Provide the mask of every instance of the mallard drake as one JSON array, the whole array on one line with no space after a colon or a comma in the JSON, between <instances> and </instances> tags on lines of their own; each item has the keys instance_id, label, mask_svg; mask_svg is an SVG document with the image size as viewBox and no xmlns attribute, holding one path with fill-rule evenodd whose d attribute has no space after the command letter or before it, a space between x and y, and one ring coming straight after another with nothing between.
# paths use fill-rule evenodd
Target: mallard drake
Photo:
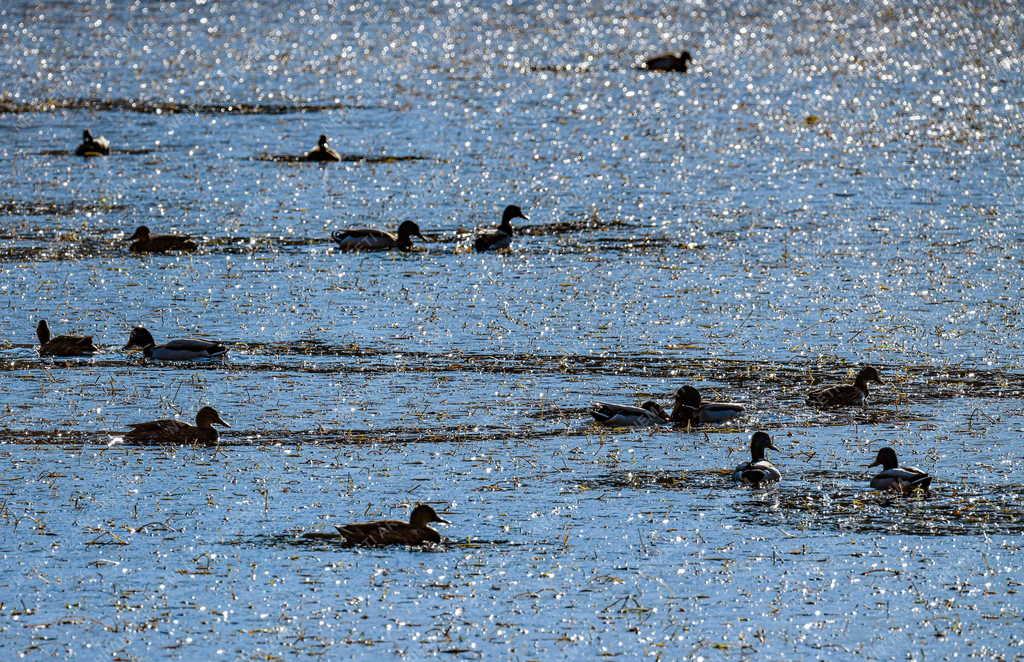
<instances>
[{"instance_id":1,"label":"mallard drake","mask_svg":"<svg viewBox=\"0 0 1024 662\"><path fill-rule=\"evenodd\" d=\"M645 402L639 407L613 403L597 402L593 404L590 413L597 423L611 427L642 427L663 424L669 421L668 413L656 402L650 400Z\"/></svg>"},{"instance_id":2,"label":"mallard drake","mask_svg":"<svg viewBox=\"0 0 1024 662\"><path fill-rule=\"evenodd\" d=\"M82 143L76 148L75 153L78 156L89 157L109 155L110 151L109 141L102 137L93 137L90 131L87 129L83 131Z\"/></svg>"},{"instance_id":3,"label":"mallard drake","mask_svg":"<svg viewBox=\"0 0 1024 662\"><path fill-rule=\"evenodd\" d=\"M152 444L212 444L217 442L219 438L218 431L212 426L215 424L230 427L220 416L216 410L208 406L200 409L196 416L196 425L192 426L179 420L167 419L128 425L131 429L125 436L125 442Z\"/></svg>"},{"instance_id":4,"label":"mallard drake","mask_svg":"<svg viewBox=\"0 0 1024 662\"><path fill-rule=\"evenodd\" d=\"M376 229L364 228L335 231L331 236L342 251L373 251L397 249L403 251L410 251L414 247L410 237L416 236L423 240L419 225L412 221L404 221L398 228L397 233L391 233Z\"/></svg>"},{"instance_id":5,"label":"mallard drake","mask_svg":"<svg viewBox=\"0 0 1024 662\"><path fill-rule=\"evenodd\" d=\"M133 253L161 253L174 251L179 252L194 252L199 246L187 236L169 235L151 235L149 228L145 226L139 226L128 240L132 242L129 250Z\"/></svg>"},{"instance_id":6,"label":"mallard drake","mask_svg":"<svg viewBox=\"0 0 1024 662\"><path fill-rule=\"evenodd\" d=\"M171 361L178 361L217 358L225 356L229 349L220 342L198 339L177 339L161 345L156 345L153 336L146 328L139 326L131 331L128 343L124 346L124 350L141 349L145 357L151 359Z\"/></svg>"},{"instance_id":7,"label":"mallard drake","mask_svg":"<svg viewBox=\"0 0 1024 662\"><path fill-rule=\"evenodd\" d=\"M873 381L879 384L883 383L876 368L869 366L865 366L858 372L854 384L839 384L820 387L811 391L807 397L808 404L820 407L833 407L865 404L868 394L868 382Z\"/></svg>"},{"instance_id":8,"label":"mallard drake","mask_svg":"<svg viewBox=\"0 0 1024 662\"><path fill-rule=\"evenodd\" d=\"M51 338L51 333L46 320L39 320L36 331L40 343L39 352L40 356L83 356L93 354L99 350L93 343L92 336L85 336L63 335Z\"/></svg>"},{"instance_id":9,"label":"mallard drake","mask_svg":"<svg viewBox=\"0 0 1024 662\"><path fill-rule=\"evenodd\" d=\"M699 391L691 385L685 385L677 390L675 394L675 400L671 416L672 422L694 426L704 423L714 423L726 421L744 414L745 409L743 405L735 403L704 402Z\"/></svg>"},{"instance_id":10,"label":"mallard drake","mask_svg":"<svg viewBox=\"0 0 1024 662\"><path fill-rule=\"evenodd\" d=\"M421 546L430 543L441 543L441 535L427 525L433 522L448 524L449 522L440 517L430 505L420 504L415 507L411 513L408 523L399 521L390 520L351 524L336 527L339 533L345 540L346 544L353 546L373 546L396 545Z\"/></svg>"},{"instance_id":11,"label":"mallard drake","mask_svg":"<svg viewBox=\"0 0 1024 662\"><path fill-rule=\"evenodd\" d=\"M756 488L774 482L781 480L781 473L772 463L765 458L765 449L778 450L773 444L769 434L759 431L752 435L750 443L751 460L738 465L733 473L733 480L738 483L747 484Z\"/></svg>"},{"instance_id":12,"label":"mallard drake","mask_svg":"<svg viewBox=\"0 0 1024 662\"><path fill-rule=\"evenodd\" d=\"M307 152L304 158L305 161L321 162L337 162L342 160L340 154L328 146L328 137L322 134L319 138L317 147Z\"/></svg>"},{"instance_id":13,"label":"mallard drake","mask_svg":"<svg viewBox=\"0 0 1024 662\"><path fill-rule=\"evenodd\" d=\"M509 205L504 209L501 223L496 229L486 230L479 233L474 242L474 248L477 252L481 252L504 249L510 246L513 234L511 219L518 218L529 220L517 205Z\"/></svg>"},{"instance_id":14,"label":"mallard drake","mask_svg":"<svg viewBox=\"0 0 1024 662\"><path fill-rule=\"evenodd\" d=\"M878 451L875 461L868 468L881 465L884 470L871 479L870 484L871 488L883 491L893 491L903 494L907 494L917 490L927 491L932 479L930 475L914 467L900 467L895 450L890 447L884 447Z\"/></svg>"},{"instance_id":15,"label":"mallard drake","mask_svg":"<svg viewBox=\"0 0 1024 662\"><path fill-rule=\"evenodd\" d=\"M687 73L689 64L693 59L690 51L684 50L677 55L670 53L666 53L649 58L645 60L645 69L652 71L677 72Z\"/></svg>"}]
</instances>

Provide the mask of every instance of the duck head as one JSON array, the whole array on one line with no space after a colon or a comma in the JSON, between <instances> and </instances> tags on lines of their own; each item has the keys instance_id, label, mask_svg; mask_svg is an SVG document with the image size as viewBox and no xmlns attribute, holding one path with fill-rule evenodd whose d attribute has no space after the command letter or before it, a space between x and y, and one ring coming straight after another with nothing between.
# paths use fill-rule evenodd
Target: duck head
<instances>
[{"instance_id":1,"label":"duck head","mask_svg":"<svg viewBox=\"0 0 1024 662\"><path fill-rule=\"evenodd\" d=\"M224 427L230 427L230 425L223 420L215 409L209 406L205 406L199 410L196 416L196 421L197 427L204 428L212 428L215 423Z\"/></svg>"},{"instance_id":2,"label":"duck head","mask_svg":"<svg viewBox=\"0 0 1024 662\"><path fill-rule=\"evenodd\" d=\"M524 220L529 220L523 213L520 207L516 205L509 205L503 210L501 225L498 227L508 234L512 234L511 219L520 218Z\"/></svg>"},{"instance_id":3,"label":"duck head","mask_svg":"<svg viewBox=\"0 0 1024 662\"><path fill-rule=\"evenodd\" d=\"M898 468L898 462L896 453L894 449L890 447L885 447L879 450L873 463L867 466L870 467L881 465L885 470Z\"/></svg>"},{"instance_id":4,"label":"duck head","mask_svg":"<svg viewBox=\"0 0 1024 662\"><path fill-rule=\"evenodd\" d=\"M155 340L150 332L141 325L132 329L128 343L122 348L126 350L133 349L146 349L155 346Z\"/></svg>"},{"instance_id":5,"label":"duck head","mask_svg":"<svg viewBox=\"0 0 1024 662\"><path fill-rule=\"evenodd\" d=\"M328 137L324 134L320 134L318 141L318 145L320 149L327 149Z\"/></svg>"},{"instance_id":6,"label":"duck head","mask_svg":"<svg viewBox=\"0 0 1024 662\"><path fill-rule=\"evenodd\" d=\"M407 240L411 237L414 236L424 239L424 238L417 223L412 221L403 221L398 228L398 236L400 241Z\"/></svg>"},{"instance_id":7,"label":"duck head","mask_svg":"<svg viewBox=\"0 0 1024 662\"><path fill-rule=\"evenodd\" d=\"M856 379L857 383L866 384L869 380L879 384L883 383L881 379L878 370L872 366L864 366L858 373Z\"/></svg>"},{"instance_id":8,"label":"duck head","mask_svg":"<svg viewBox=\"0 0 1024 662\"><path fill-rule=\"evenodd\" d=\"M449 522L440 517L431 506L424 504L420 504L414 508L410 515L410 523L413 527L422 528L433 522L449 524Z\"/></svg>"},{"instance_id":9,"label":"duck head","mask_svg":"<svg viewBox=\"0 0 1024 662\"><path fill-rule=\"evenodd\" d=\"M680 52L679 59L685 64L689 64L693 59L691 54L688 50L684 50Z\"/></svg>"},{"instance_id":10,"label":"duck head","mask_svg":"<svg viewBox=\"0 0 1024 662\"><path fill-rule=\"evenodd\" d=\"M132 236L128 238L128 241L134 241L138 240L145 241L150 238L150 231L148 227L143 225L137 228Z\"/></svg>"},{"instance_id":11,"label":"duck head","mask_svg":"<svg viewBox=\"0 0 1024 662\"><path fill-rule=\"evenodd\" d=\"M699 408L702 403L702 398L700 393L696 388L691 385L684 385L677 390L675 394L676 403L688 406L694 408Z\"/></svg>"},{"instance_id":12,"label":"duck head","mask_svg":"<svg viewBox=\"0 0 1024 662\"><path fill-rule=\"evenodd\" d=\"M40 320L37 326L36 332L40 345L46 345L51 338L51 333L46 320Z\"/></svg>"},{"instance_id":13,"label":"duck head","mask_svg":"<svg viewBox=\"0 0 1024 662\"><path fill-rule=\"evenodd\" d=\"M762 431L757 431L752 436L750 442L750 449L753 462L765 458L765 450L769 449L778 451L777 447L774 446L769 435Z\"/></svg>"},{"instance_id":14,"label":"duck head","mask_svg":"<svg viewBox=\"0 0 1024 662\"><path fill-rule=\"evenodd\" d=\"M665 421L669 420L669 417L666 411L656 402L652 400L648 400L641 404L641 408L651 412Z\"/></svg>"}]
</instances>

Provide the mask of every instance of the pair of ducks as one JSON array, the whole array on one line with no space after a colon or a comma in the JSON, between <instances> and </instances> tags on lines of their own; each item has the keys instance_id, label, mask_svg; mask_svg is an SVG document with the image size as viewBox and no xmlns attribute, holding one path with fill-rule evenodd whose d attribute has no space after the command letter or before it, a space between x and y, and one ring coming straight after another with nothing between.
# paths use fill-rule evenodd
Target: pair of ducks
<instances>
[{"instance_id":1,"label":"pair of ducks","mask_svg":"<svg viewBox=\"0 0 1024 662\"><path fill-rule=\"evenodd\" d=\"M927 491L932 479L927 473L914 467L900 467L895 449L889 447L885 447L879 450L873 463L867 467L882 466L882 471L871 479L870 488L881 491L889 491L904 495L911 494L918 491ZM769 449L777 451L769 435L761 430L752 435L750 443L751 460L738 465L732 475L733 480L737 483L759 488L781 480L781 472L765 457L765 451Z\"/></svg>"},{"instance_id":2,"label":"pair of ducks","mask_svg":"<svg viewBox=\"0 0 1024 662\"><path fill-rule=\"evenodd\" d=\"M171 361L179 361L222 358L229 352L227 346L219 342L200 339L179 339L158 345L150 332L144 327L139 326L132 329L128 342L122 349L127 350L140 349L147 359ZM40 343L39 352L40 356L72 357L77 356L90 356L99 351L91 336L63 335L53 337L46 320L40 320L37 326L37 336Z\"/></svg>"},{"instance_id":3,"label":"pair of ducks","mask_svg":"<svg viewBox=\"0 0 1024 662\"><path fill-rule=\"evenodd\" d=\"M412 236L424 238L417 223L405 220L398 228L396 233L370 228L358 228L333 232L331 237L342 251L376 251L393 250L408 251L413 250ZM483 231L477 234L474 241L474 249L478 252L494 251L510 247L514 232L511 221L518 218L529 220L523 213L520 207L515 205L508 205L503 212L501 222L497 228Z\"/></svg>"},{"instance_id":4,"label":"pair of ducks","mask_svg":"<svg viewBox=\"0 0 1024 662\"><path fill-rule=\"evenodd\" d=\"M657 402L650 400L643 402L639 407L614 403L596 402L589 412L598 423L612 427L643 427L672 423L693 428L703 423L723 422L742 415L745 410L743 405L736 403L704 402L697 388L687 385L676 391L672 413L668 414ZM838 384L822 386L812 390L807 396L808 404L824 408L858 405L863 405L868 398L868 382L882 383L878 370L872 366L865 366L858 373L853 384Z\"/></svg>"}]
</instances>

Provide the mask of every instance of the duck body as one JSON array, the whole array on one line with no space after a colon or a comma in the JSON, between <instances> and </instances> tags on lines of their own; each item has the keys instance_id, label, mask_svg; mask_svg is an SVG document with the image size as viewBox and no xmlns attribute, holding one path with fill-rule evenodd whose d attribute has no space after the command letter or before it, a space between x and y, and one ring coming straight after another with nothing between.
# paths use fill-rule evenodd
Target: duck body
<instances>
[{"instance_id":1,"label":"duck body","mask_svg":"<svg viewBox=\"0 0 1024 662\"><path fill-rule=\"evenodd\" d=\"M750 441L751 460L738 465L732 474L733 480L737 483L747 485L758 488L768 484L777 482L781 480L781 472L769 461L765 457L765 449L777 450L768 434L760 431L754 433Z\"/></svg>"},{"instance_id":2,"label":"duck body","mask_svg":"<svg viewBox=\"0 0 1024 662\"><path fill-rule=\"evenodd\" d=\"M879 450L874 462L869 467L881 465L884 469L870 480L870 487L876 490L896 492L902 494L908 494L918 490L925 491L929 489L932 477L925 472L914 467L900 467L894 448L886 447Z\"/></svg>"},{"instance_id":3,"label":"duck body","mask_svg":"<svg viewBox=\"0 0 1024 662\"><path fill-rule=\"evenodd\" d=\"M182 252L195 252L199 246L187 236L171 235L151 235L150 230L145 226L140 226L128 240L132 242L129 248L130 252L138 254L153 253Z\"/></svg>"},{"instance_id":4,"label":"duck body","mask_svg":"<svg viewBox=\"0 0 1024 662\"><path fill-rule=\"evenodd\" d=\"M416 236L423 239L419 226L415 222L405 221L399 227L397 233L391 233L376 229L366 228L351 229L332 233L332 238L342 251L375 251L394 250L409 251L413 249L412 236Z\"/></svg>"},{"instance_id":5,"label":"duck body","mask_svg":"<svg viewBox=\"0 0 1024 662\"><path fill-rule=\"evenodd\" d=\"M197 413L195 426L174 419L166 419L128 425L131 429L125 436L125 441L130 443L147 444L213 444L219 441L219 435L213 425L217 424L230 427L212 407L204 407Z\"/></svg>"},{"instance_id":6,"label":"duck body","mask_svg":"<svg viewBox=\"0 0 1024 662\"><path fill-rule=\"evenodd\" d=\"M79 156L88 157L102 156L109 155L110 151L109 141L102 137L93 137L89 130L84 130L82 142L75 150L75 155Z\"/></svg>"},{"instance_id":7,"label":"duck body","mask_svg":"<svg viewBox=\"0 0 1024 662\"><path fill-rule=\"evenodd\" d=\"M501 224L496 229L486 230L478 233L474 241L474 251L479 252L494 251L509 248L511 243L514 232L511 223L512 219L519 218L529 220L517 205L508 205L503 212Z\"/></svg>"},{"instance_id":8,"label":"duck body","mask_svg":"<svg viewBox=\"0 0 1024 662\"><path fill-rule=\"evenodd\" d=\"M807 397L807 404L819 407L836 407L862 405L866 403L868 395L868 382L873 381L879 384L883 383L877 369L871 366L865 366L859 371L854 384L838 384L821 387L810 391Z\"/></svg>"},{"instance_id":9,"label":"duck body","mask_svg":"<svg viewBox=\"0 0 1024 662\"><path fill-rule=\"evenodd\" d=\"M63 335L52 337L48 324L45 320L40 320L37 326L37 337L40 343L39 350L39 356L59 356L63 357L74 356L89 356L97 352L98 348L94 344L91 336Z\"/></svg>"},{"instance_id":10,"label":"duck body","mask_svg":"<svg viewBox=\"0 0 1024 662\"><path fill-rule=\"evenodd\" d=\"M326 135L321 135L318 141L318 145L304 155L303 160L311 162L338 162L342 160L340 154L328 146L328 139Z\"/></svg>"},{"instance_id":11,"label":"duck body","mask_svg":"<svg viewBox=\"0 0 1024 662\"><path fill-rule=\"evenodd\" d=\"M696 426L705 423L717 423L727 421L740 416L745 412L745 408L742 404L734 403L704 402L698 390L692 386L686 385L677 390L671 416L671 420L676 423Z\"/></svg>"},{"instance_id":12,"label":"duck body","mask_svg":"<svg viewBox=\"0 0 1024 662\"><path fill-rule=\"evenodd\" d=\"M336 527L346 544L352 546L377 546L396 545L417 546L440 543L442 539L440 534L428 525L433 522L449 523L437 515L433 508L422 503L412 511L409 522L388 520L351 524Z\"/></svg>"},{"instance_id":13,"label":"duck body","mask_svg":"<svg viewBox=\"0 0 1024 662\"><path fill-rule=\"evenodd\" d=\"M142 350L146 358L167 361L183 361L221 358L227 354L228 350L227 346L219 342L200 339L177 339L157 346L151 333L142 326L132 329L128 343L124 346L124 350L138 349Z\"/></svg>"},{"instance_id":14,"label":"duck body","mask_svg":"<svg viewBox=\"0 0 1024 662\"><path fill-rule=\"evenodd\" d=\"M592 405L590 413L596 422L609 427L645 427L659 425L669 422L669 417L662 407L653 401L646 401L639 407L613 403L597 402Z\"/></svg>"},{"instance_id":15,"label":"duck body","mask_svg":"<svg viewBox=\"0 0 1024 662\"><path fill-rule=\"evenodd\" d=\"M652 71L672 72L685 73L688 71L689 64L692 60L692 56L689 51L684 50L678 55L671 53L662 54L649 58L645 60L645 69Z\"/></svg>"}]
</instances>

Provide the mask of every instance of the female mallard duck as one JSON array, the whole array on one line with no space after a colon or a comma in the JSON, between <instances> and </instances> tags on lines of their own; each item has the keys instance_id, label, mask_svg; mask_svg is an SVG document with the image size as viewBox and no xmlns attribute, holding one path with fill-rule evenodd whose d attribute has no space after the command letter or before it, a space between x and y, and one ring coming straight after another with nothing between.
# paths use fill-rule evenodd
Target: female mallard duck
<instances>
[{"instance_id":1,"label":"female mallard duck","mask_svg":"<svg viewBox=\"0 0 1024 662\"><path fill-rule=\"evenodd\" d=\"M40 356L80 356L91 355L98 351L92 340L92 336L83 336L63 335L51 338L51 334L48 324L45 320L40 320L37 326L37 336L40 343L39 352Z\"/></svg>"},{"instance_id":2,"label":"female mallard duck","mask_svg":"<svg viewBox=\"0 0 1024 662\"><path fill-rule=\"evenodd\" d=\"M430 505L420 504L413 509L408 522L390 520L351 524L336 527L340 535L345 539L345 543L352 546L373 546L396 545L420 546L430 543L441 543L441 535L427 525L433 522L448 524L449 522L440 517Z\"/></svg>"},{"instance_id":3,"label":"female mallard duck","mask_svg":"<svg viewBox=\"0 0 1024 662\"><path fill-rule=\"evenodd\" d=\"M153 336L146 328L139 326L131 331L129 340L123 350L141 349L147 359L175 361L217 358L225 356L229 349L223 344L218 342L199 339L177 339L161 345L156 345Z\"/></svg>"},{"instance_id":4,"label":"female mallard duck","mask_svg":"<svg viewBox=\"0 0 1024 662\"><path fill-rule=\"evenodd\" d=\"M396 249L402 251L409 251L413 249L411 237L415 236L423 239L419 226L414 221L405 221L398 226L397 234L369 228L351 229L332 233L332 238L342 251L375 251Z\"/></svg>"},{"instance_id":5,"label":"female mallard duck","mask_svg":"<svg viewBox=\"0 0 1024 662\"><path fill-rule=\"evenodd\" d=\"M90 131L87 128L83 133L82 143L76 148L75 153L78 156L89 157L109 155L110 151L109 141L102 137L93 137Z\"/></svg>"},{"instance_id":6,"label":"female mallard duck","mask_svg":"<svg viewBox=\"0 0 1024 662\"><path fill-rule=\"evenodd\" d=\"M677 56L671 53L663 54L649 58L645 60L645 69L653 71L676 72L687 73L689 64L693 59L690 51L684 50Z\"/></svg>"},{"instance_id":7,"label":"female mallard duck","mask_svg":"<svg viewBox=\"0 0 1024 662\"><path fill-rule=\"evenodd\" d=\"M731 403L703 402L700 392L691 385L685 385L676 391L674 404L671 416L672 422L694 426L704 423L712 423L723 422L742 415L745 410L742 404Z\"/></svg>"},{"instance_id":8,"label":"female mallard duck","mask_svg":"<svg viewBox=\"0 0 1024 662\"><path fill-rule=\"evenodd\" d=\"M337 162L342 160L340 154L328 146L328 137L325 135L320 135L317 147L307 152L304 158L305 161L320 162Z\"/></svg>"},{"instance_id":9,"label":"female mallard duck","mask_svg":"<svg viewBox=\"0 0 1024 662\"><path fill-rule=\"evenodd\" d=\"M928 474L914 467L900 467L895 450L890 447L884 447L878 451L875 461L869 467L881 465L884 470L871 479L870 486L874 489L884 491L893 491L903 494L907 494L917 490L928 491L932 478Z\"/></svg>"},{"instance_id":10,"label":"female mallard duck","mask_svg":"<svg viewBox=\"0 0 1024 662\"><path fill-rule=\"evenodd\" d=\"M212 426L215 424L230 427L219 415L217 411L211 407L203 407L197 413L195 426L176 420L167 419L128 425L131 429L125 436L125 442L148 444L212 444L217 442L219 438L218 431Z\"/></svg>"},{"instance_id":11,"label":"female mallard duck","mask_svg":"<svg viewBox=\"0 0 1024 662\"><path fill-rule=\"evenodd\" d=\"M169 235L151 235L149 228L145 226L139 226L134 233L128 240L132 242L129 250L133 253L162 253L174 251L183 252L194 252L199 246L187 236Z\"/></svg>"},{"instance_id":12,"label":"female mallard duck","mask_svg":"<svg viewBox=\"0 0 1024 662\"><path fill-rule=\"evenodd\" d=\"M808 404L820 407L833 407L865 404L868 394L868 381L873 381L882 384L878 370L871 366L865 366L858 372L854 384L839 384L820 387L811 391L807 397Z\"/></svg>"},{"instance_id":13,"label":"female mallard duck","mask_svg":"<svg viewBox=\"0 0 1024 662\"><path fill-rule=\"evenodd\" d=\"M590 412L595 421L603 425L611 427L642 427L663 424L669 422L669 417L663 408L656 402L650 400L644 402L640 407L611 403L597 402L593 404Z\"/></svg>"},{"instance_id":14,"label":"female mallard duck","mask_svg":"<svg viewBox=\"0 0 1024 662\"><path fill-rule=\"evenodd\" d=\"M772 463L765 458L765 449L778 450L773 444L769 435L759 430L752 435L750 443L751 460L738 465L733 473L733 480L738 483L747 484L757 488L769 483L778 482L781 478L781 473Z\"/></svg>"},{"instance_id":15,"label":"female mallard duck","mask_svg":"<svg viewBox=\"0 0 1024 662\"><path fill-rule=\"evenodd\" d=\"M510 246L513 234L511 219L518 218L529 220L517 205L509 205L504 210L501 223L497 229L486 230L479 233L476 237L473 248L478 252L490 251L504 249Z\"/></svg>"}]
</instances>

